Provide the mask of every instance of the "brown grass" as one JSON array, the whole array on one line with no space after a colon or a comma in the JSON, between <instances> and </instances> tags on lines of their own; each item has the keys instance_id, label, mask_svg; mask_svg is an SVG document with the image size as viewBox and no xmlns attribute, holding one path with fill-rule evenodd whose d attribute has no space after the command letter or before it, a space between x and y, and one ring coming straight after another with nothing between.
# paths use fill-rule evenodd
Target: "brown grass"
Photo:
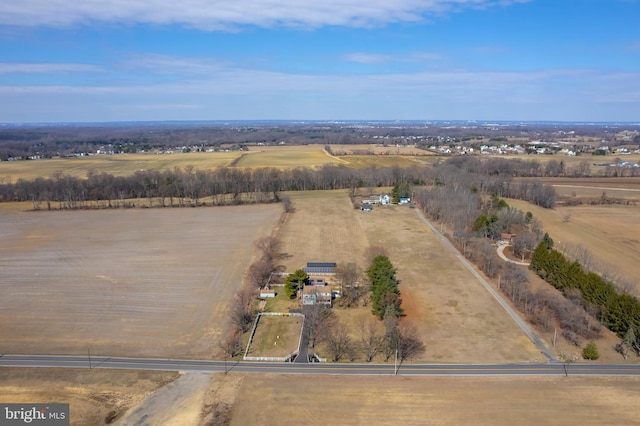
<instances>
[{"instance_id":1,"label":"brown grass","mask_svg":"<svg viewBox=\"0 0 640 426\"><path fill-rule=\"evenodd\" d=\"M465 377L444 378L440 377L413 378L407 377L317 376L285 376L253 375L244 377L231 413L231 425L365 424L386 425L406 424L411 425L436 424L510 425L569 424L593 425L610 424L632 424L637 422L637 413L633 408L640 397L640 378L542 377L507 377L503 378Z\"/></svg>"},{"instance_id":2,"label":"brown grass","mask_svg":"<svg viewBox=\"0 0 640 426\"><path fill-rule=\"evenodd\" d=\"M137 405L147 396L160 387L176 379L180 375L175 372L165 372L118 370L19 368L0 368L0 401L7 403L62 402L70 404L70 425L103 425L108 414L114 412L120 417L127 410Z\"/></svg>"},{"instance_id":3,"label":"brown grass","mask_svg":"<svg viewBox=\"0 0 640 426\"><path fill-rule=\"evenodd\" d=\"M289 271L302 267L308 261L356 262L364 268L364 249L369 246L384 246L389 251L391 260L398 271L406 320L416 325L427 348L420 360L442 362L510 362L543 360L533 345L481 285L442 244L426 225L420 221L415 211L406 207L375 207L372 213L363 213L353 208L345 191L291 193L296 211L288 219L281 232L284 249L290 257L284 261ZM349 309L333 308L343 323L350 325L351 336L356 336L361 324L370 315L370 307Z\"/></svg>"},{"instance_id":4,"label":"brown grass","mask_svg":"<svg viewBox=\"0 0 640 426\"><path fill-rule=\"evenodd\" d=\"M373 214L361 214L358 218L370 241L370 245L382 245L388 249L392 263L397 268L406 319L417 327L426 346L425 361L449 362L498 362L543 361L542 357L534 346L486 290L457 259L454 254L447 250L429 228L419 218L414 209L398 206L374 208Z\"/></svg>"},{"instance_id":5,"label":"brown grass","mask_svg":"<svg viewBox=\"0 0 640 426\"><path fill-rule=\"evenodd\" d=\"M85 354L90 347L92 354L139 356L196 357L209 358L216 347L225 324L227 304L242 281L244 272L254 253L253 240L270 234L282 211L279 204L191 209L158 209L22 213L8 212L0 216L2 239L0 265L2 272L3 296L0 300L0 337L5 353Z\"/></svg>"},{"instance_id":6,"label":"brown grass","mask_svg":"<svg viewBox=\"0 0 640 426\"><path fill-rule=\"evenodd\" d=\"M192 166L199 170L208 170L230 165L234 160L242 155L243 151L234 151L232 152L156 154L148 153L108 155L100 155L76 158L63 158L23 161L4 162L0 163L0 182L15 182L19 179L33 180L37 177L50 177L56 172L63 172L68 175L85 178L89 171L103 172L118 176L129 176L140 170L171 170L176 167L181 168Z\"/></svg>"},{"instance_id":7,"label":"brown grass","mask_svg":"<svg viewBox=\"0 0 640 426\"><path fill-rule=\"evenodd\" d=\"M607 205L603 206L581 205L573 207L559 207L554 210L544 209L519 200L508 200L508 204L523 211L531 211L535 217L542 222L543 228L554 240L558 245L567 244L584 246L598 260L612 266L625 278L635 280L640 274L640 225L637 220L640 215L640 203L635 206ZM602 189L590 189L590 194L601 193ZM637 295L640 290L637 284L635 290ZM571 215L568 221L563 218L567 215Z\"/></svg>"},{"instance_id":8,"label":"brown grass","mask_svg":"<svg viewBox=\"0 0 640 426\"><path fill-rule=\"evenodd\" d=\"M367 236L357 221L353 220L359 211L354 210L346 191L309 191L288 193L293 203L296 212L289 215L286 223L280 231L280 237L286 257L282 262L289 273L305 266L307 262L351 262L362 263L364 251L368 245Z\"/></svg>"}]
</instances>

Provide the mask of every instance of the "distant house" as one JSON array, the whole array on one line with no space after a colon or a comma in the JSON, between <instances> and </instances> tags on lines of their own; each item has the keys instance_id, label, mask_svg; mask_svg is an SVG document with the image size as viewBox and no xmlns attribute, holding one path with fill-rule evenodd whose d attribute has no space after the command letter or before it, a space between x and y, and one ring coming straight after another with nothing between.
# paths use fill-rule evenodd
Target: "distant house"
<instances>
[{"instance_id":1,"label":"distant house","mask_svg":"<svg viewBox=\"0 0 640 426\"><path fill-rule=\"evenodd\" d=\"M508 243L512 243L512 241L514 237L514 235L509 233L502 233L500 237L500 240L503 242Z\"/></svg>"},{"instance_id":2,"label":"distant house","mask_svg":"<svg viewBox=\"0 0 640 426\"><path fill-rule=\"evenodd\" d=\"M330 286L314 286L308 285L303 288L302 295L302 305L315 305L320 304L332 307L332 292Z\"/></svg>"}]
</instances>

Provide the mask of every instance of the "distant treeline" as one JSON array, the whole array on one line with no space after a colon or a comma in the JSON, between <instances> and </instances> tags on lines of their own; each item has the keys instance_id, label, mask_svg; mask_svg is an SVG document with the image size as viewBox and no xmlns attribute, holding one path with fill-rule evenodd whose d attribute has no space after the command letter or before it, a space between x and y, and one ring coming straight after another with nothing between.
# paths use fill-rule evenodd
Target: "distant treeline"
<instances>
[{"instance_id":1,"label":"distant treeline","mask_svg":"<svg viewBox=\"0 0 640 426\"><path fill-rule=\"evenodd\" d=\"M593 312L598 319L608 328L622 338L630 334L634 335L635 342L632 346L636 348L640 347L640 336L634 334L640 329L640 301L632 296L625 294L618 294L612 285L608 283L597 274L585 272L577 261L572 262L568 260L559 252L551 248L544 240L535 249L530 266L539 276L556 288L566 293L574 289L579 290L587 309Z\"/></svg>"},{"instance_id":2,"label":"distant treeline","mask_svg":"<svg viewBox=\"0 0 640 426\"><path fill-rule=\"evenodd\" d=\"M497 166L480 167L480 163L493 162L470 158L463 162L456 159L436 166L403 168L398 167L354 169L339 165L325 165L317 169L301 168L286 170L271 168L246 169L230 167L219 168L214 170L197 170L192 167L162 171L140 171L130 176L119 177L106 173L89 173L86 179L75 177L59 172L48 178L39 178L29 181L19 179L16 183L0 185L0 201L34 201L34 207L44 203L51 209L51 202L57 202L60 209L87 208L87 201L98 201L107 207L113 207L111 201L137 199L160 200L160 206L187 205L201 205L204 197L213 197L212 204L224 204L236 202L264 202L278 200L278 193L282 191L346 189L388 187L398 183L407 183L414 186L442 187L454 200L459 190L465 189L467 193L474 195L471 208L476 212L479 193L523 199L548 208L553 207L555 200L555 193L552 187L533 182L512 182L512 175L506 171L495 173Z\"/></svg>"},{"instance_id":3,"label":"distant treeline","mask_svg":"<svg viewBox=\"0 0 640 426\"><path fill-rule=\"evenodd\" d=\"M273 122L252 124L246 123L213 124L199 123L174 124L170 123L150 123L106 125L30 126L0 126L0 159L15 158L28 158L35 155L45 158L95 152L101 147L115 153L134 152L181 147L190 149L212 147L221 145L268 144L338 144L385 143L394 144L406 138L416 137L426 143L471 143L476 139L487 138L502 142L509 137L528 137L535 140L553 141L566 136L562 131L572 131L576 137L600 137L613 147L617 142L607 126L582 126L574 124L544 124L484 125L470 126L466 123L427 123L423 124L373 123L312 123L302 124ZM633 143L640 143L640 137ZM628 129L637 128L628 125Z\"/></svg>"}]
</instances>

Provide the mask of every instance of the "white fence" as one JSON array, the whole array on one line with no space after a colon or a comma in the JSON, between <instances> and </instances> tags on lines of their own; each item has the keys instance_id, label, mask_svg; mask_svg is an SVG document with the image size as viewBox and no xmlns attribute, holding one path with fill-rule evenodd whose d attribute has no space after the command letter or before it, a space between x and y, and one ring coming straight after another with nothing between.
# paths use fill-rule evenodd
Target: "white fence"
<instances>
[{"instance_id":1,"label":"white fence","mask_svg":"<svg viewBox=\"0 0 640 426\"><path fill-rule=\"evenodd\" d=\"M277 362L288 362L299 353L304 329L304 315L300 313L284 313L264 312L260 312L257 316L250 334L249 340L243 356L243 360L254 361ZM262 316L296 316L302 318L302 322L298 344L296 350L290 354L284 357L260 357L248 356L249 349L253 340L259 321Z\"/></svg>"}]
</instances>

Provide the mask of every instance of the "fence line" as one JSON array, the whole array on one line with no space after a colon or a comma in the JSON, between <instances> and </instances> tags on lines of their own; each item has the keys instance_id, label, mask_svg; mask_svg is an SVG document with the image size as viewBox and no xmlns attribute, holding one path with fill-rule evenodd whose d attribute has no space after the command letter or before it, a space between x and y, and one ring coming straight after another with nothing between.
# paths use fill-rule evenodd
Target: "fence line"
<instances>
[{"instance_id":1,"label":"fence line","mask_svg":"<svg viewBox=\"0 0 640 426\"><path fill-rule=\"evenodd\" d=\"M287 362L293 357L299 354L304 330L304 322L305 316L300 313L265 312L259 312L253 326L245 352L243 356L243 360L252 361L282 362ZM292 316L302 317L302 324L299 339L297 350L284 357L260 357L248 356L249 349L252 342L261 316L281 316L285 317Z\"/></svg>"}]
</instances>

